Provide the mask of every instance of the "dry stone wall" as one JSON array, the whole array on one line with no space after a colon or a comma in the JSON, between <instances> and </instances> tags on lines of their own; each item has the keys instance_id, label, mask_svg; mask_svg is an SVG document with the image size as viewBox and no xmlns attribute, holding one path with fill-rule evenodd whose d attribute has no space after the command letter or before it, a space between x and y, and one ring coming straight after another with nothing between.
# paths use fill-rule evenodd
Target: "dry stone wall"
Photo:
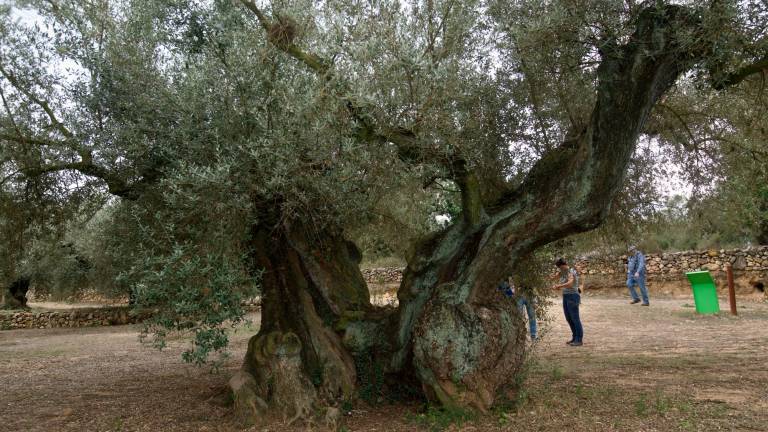
<instances>
[{"instance_id":1,"label":"dry stone wall","mask_svg":"<svg viewBox=\"0 0 768 432\"><path fill-rule=\"evenodd\" d=\"M648 278L677 278L687 272L699 270L707 270L714 272L726 270L726 266L730 264L735 271L759 272L768 270L768 246L755 247L757 248L743 249L696 251L678 252L646 255ZM580 268L584 274L596 275L626 274L626 256L605 259L584 259L577 261L576 266Z\"/></svg>"},{"instance_id":2,"label":"dry stone wall","mask_svg":"<svg viewBox=\"0 0 768 432\"><path fill-rule=\"evenodd\" d=\"M646 255L649 291L655 295L691 294L684 273L697 270L710 270L719 287L725 287L726 268L729 264L733 267L737 292L741 294L758 294L762 296L768 288L768 245L755 248L680 252ZM138 323L147 317L133 315L126 306L48 311L0 311L0 330L32 328L81 327ZM626 256L607 258L590 258L576 261L576 266L582 275L586 292L626 293ZM363 276L372 289L374 295L387 295L393 285L401 282L403 268L388 268L362 269ZM260 303L257 298L245 305L248 310L257 310Z\"/></svg>"},{"instance_id":3,"label":"dry stone wall","mask_svg":"<svg viewBox=\"0 0 768 432\"><path fill-rule=\"evenodd\" d=\"M651 295L690 295L690 289L685 273L691 271L706 270L711 273L722 295L727 288L727 266L732 265L736 292L740 295L755 295L757 299L764 296L765 286L768 285L768 246L762 246L744 249L693 251L653 254L646 254L647 270L647 285ZM626 255L621 257L584 259L577 261L576 266L584 277L584 285L587 291L626 294Z\"/></svg>"},{"instance_id":4,"label":"dry stone wall","mask_svg":"<svg viewBox=\"0 0 768 432\"><path fill-rule=\"evenodd\" d=\"M726 273L726 266L730 264L733 268L737 293L750 294L768 288L768 245L750 248L740 249L675 252L658 254L646 254L648 287L652 294L674 295L679 294L690 294L690 289L684 273L699 270L709 270L720 287L725 287ZM606 291L606 293L625 293L627 255L604 258L587 258L577 260L575 266L582 275L585 287L588 291ZM378 286L401 282L403 268L374 268L361 270L369 285Z\"/></svg>"},{"instance_id":5,"label":"dry stone wall","mask_svg":"<svg viewBox=\"0 0 768 432\"><path fill-rule=\"evenodd\" d=\"M76 293L65 298L55 298L49 293L41 292L37 292L33 286L27 294L28 301L32 303L41 302L53 302L76 303L96 303L104 305L124 305L128 303L128 296L106 296L94 289L79 290Z\"/></svg>"},{"instance_id":6,"label":"dry stone wall","mask_svg":"<svg viewBox=\"0 0 768 432\"><path fill-rule=\"evenodd\" d=\"M383 268L367 268L361 270L364 278L368 284L384 284L401 283L403 268L395 267L385 267Z\"/></svg>"},{"instance_id":7,"label":"dry stone wall","mask_svg":"<svg viewBox=\"0 0 768 432\"><path fill-rule=\"evenodd\" d=\"M127 324L136 323L147 317L131 314L128 307L109 307L111 308L77 309L35 312L37 311L16 311L0 312L0 330L39 328L76 327L84 327Z\"/></svg>"}]
</instances>

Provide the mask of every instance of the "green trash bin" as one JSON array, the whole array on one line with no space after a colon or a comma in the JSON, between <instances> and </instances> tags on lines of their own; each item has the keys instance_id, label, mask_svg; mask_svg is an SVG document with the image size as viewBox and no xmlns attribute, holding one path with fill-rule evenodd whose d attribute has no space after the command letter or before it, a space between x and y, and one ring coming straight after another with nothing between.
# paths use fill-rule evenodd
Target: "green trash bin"
<instances>
[{"instance_id":1,"label":"green trash bin","mask_svg":"<svg viewBox=\"0 0 768 432\"><path fill-rule=\"evenodd\" d=\"M714 314L720 311L715 282L708 271L696 271L685 273L688 279L691 284L697 313L704 314Z\"/></svg>"}]
</instances>

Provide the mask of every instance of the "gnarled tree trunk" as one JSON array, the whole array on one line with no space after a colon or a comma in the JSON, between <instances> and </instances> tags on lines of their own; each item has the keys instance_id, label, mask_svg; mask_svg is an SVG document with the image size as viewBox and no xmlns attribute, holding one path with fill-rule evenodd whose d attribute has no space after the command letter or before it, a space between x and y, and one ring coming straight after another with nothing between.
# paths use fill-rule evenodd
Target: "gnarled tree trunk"
<instances>
[{"instance_id":1,"label":"gnarled tree trunk","mask_svg":"<svg viewBox=\"0 0 768 432\"><path fill-rule=\"evenodd\" d=\"M519 259L539 246L574 233L593 229L603 220L621 184L638 137L652 108L660 96L672 86L680 73L690 67L692 60L680 51L676 32L695 24L695 19L683 8L670 6L662 9L650 8L640 15L636 32L623 48L608 44L598 73L599 81L596 104L589 123L583 130L538 162L520 187L483 209L465 209L465 215L483 215L465 218L452 228L424 244L409 263L399 294L400 304L396 354L393 358L393 368L407 368L411 359L428 396L447 404L471 406L485 412L492 404L496 396L511 381L523 358L524 331L498 298L494 288ZM464 196L478 196L469 183L461 188Z\"/></svg>"},{"instance_id":2,"label":"gnarled tree trunk","mask_svg":"<svg viewBox=\"0 0 768 432\"><path fill-rule=\"evenodd\" d=\"M393 369L414 368L427 397L444 405L468 407L484 412L490 408L500 391L512 382L524 361L526 330L515 303L508 300L496 288L500 278L489 277L484 285L472 271L479 251L484 246L487 224L471 228L464 224L459 224L421 246L406 270L398 296L400 303L398 322L397 345L399 349L392 358ZM509 270L507 254L498 256L496 274L500 275ZM477 284L467 283L475 279Z\"/></svg>"},{"instance_id":3,"label":"gnarled tree trunk","mask_svg":"<svg viewBox=\"0 0 768 432\"><path fill-rule=\"evenodd\" d=\"M243 371L258 398L258 406L278 405L288 415L296 415L302 408L292 407L288 411L278 402L285 396L273 387L281 369L302 370L305 377L289 380L302 407L322 395L350 397L355 391L355 355L373 351L387 374L408 379L414 377L420 382L425 396L440 403L487 411L520 369L524 356L525 328L512 302L501 301L495 287L516 262L535 248L574 233L593 229L604 219L619 188L637 140L655 103L702 53L679 45L698 29L697 18L686 7L668 6L646 8L638 17L636 31L623 47L607 40L602 47L595 106L588 122L557 148L543 156L520 186L491 202L483 202L482 185L463 161L456 158L452 171L462 192L463 218L454 225L422 243L410 259L398 295L400 303L395 314L372 309L352 249L338 233L324 230L311 237L305 227L287 227L255 236L259 263L265 270L263 328L251 342ZM360 120L365 138L396 145L402 158L407 161L419 148L417 135L371 123L355 104L348 107ZM321 75L333 74L328 64L290 44L279 47ZM272 25L254 3L243 0L269 32Z\"/></svg>"},{"instance_id":4,"label":"gnarled tree trunk","mask_svg":"<svg viewBox=\"0 0 768 432\"><path fill-rule=\"evenodd\" d=\"M381 388L389 383L420 383L426 396L442 403L465 406L484 411L492 404L498 391L511 382L522 363L525 351L525 327L516 307L494 289L483 290L470 299L467 292L457 293L455 285L477 254L484 229L465 230L458 225L422 246L417 256L427 257L421 269L411 266L399 294L402 306L399 311L389 308L375 308L370 304L368 291L360 271L358 251L337 232L285 224L277 230L258 228L253 237L253 249L257 267L262 268L262 324L259 333L251 338L241 371L229 381L235 396L237 414L248 424L269 418L290 421L295 419L312 420L314 414L335 401L358 399L359 384L371 385L369 374L378 367ZM451 244L442 248L446 255L434 260L434 246L441 242Z\"/></svg>"},{"instance_id":5,"label":"gnarled tree trunk","mask_svg":"<svg viewBox=\"0 0 768 432\"><path fill-rule=\"evenodd\" d=\"M255 228L251 245L256 266L262 271L262 322L259 332L250 339L246 356L241 370L230 383L234 391L237 411L248 423L270 416L289 420L312 417L320 400L337 400L350 399L355 395L356 373L353 357L342 341L345 324L371 313L368 289L359 270L359 250L339 234L326 230L318 230L295 223L285 223L274 230L260 226Z\"/></svg>"}]
</instances>

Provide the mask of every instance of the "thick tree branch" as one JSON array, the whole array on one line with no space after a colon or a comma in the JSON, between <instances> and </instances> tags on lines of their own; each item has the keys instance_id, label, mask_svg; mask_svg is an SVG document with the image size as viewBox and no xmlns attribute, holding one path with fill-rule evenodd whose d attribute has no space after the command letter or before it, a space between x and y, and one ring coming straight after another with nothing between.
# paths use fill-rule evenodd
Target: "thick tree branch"
<instances>
[{"instance_id":1,"label":"thick tree branch","mask_svg":"<svg viewBox=\"0 0 768 432\"><path fill-rule=\"evenodd\" d=\"M112 172L94 163L91 152L75 149L81 160L77 162L64 162L47 164L35 166L23 166L17 171L29 177L34 177L50 173L64 171L77 171L85 175L98 178L105 182L111 194L127 199L134 199L138 197L139 187L152 182L157 178L147 169L141 180L132 184L127 183L124 179ZM57 142L44 139L0 132L0 140L15 142L24 145L32 145L44 147L67 147L72 143Z\"/></svg>"},{"instance_id":2,"label":"thick tree branch","mask_svg":"<svg viewBox=\"0 0 768 432\"><path fill-rule=\"evenodd\" d=\"M734 72L728 74L724 77L713 84L713 89L722 90L728 87L733 86L738 84L750 76L759 73L765 73L768 69L768 55L749 65L745 66Z\"/></svg>"},{"instance_id":3,"label":"thick tree branch","mask_svg":"<svg viewBox=\"0 0 768 432\"><path fill-rule=\"evenodd\" d=\"M691 52L688 48L682 49L677 39L678 32L687 29L698 30L699 22L687 8L675 6L667 6L660 9L653 7L645 9L639 16L636 30L627 44L619 46L612 42L603 45L601 65L598 69L597 101L588 126L577 135L543 157L531 172L519 191L532 198L528 205L534 205L539 215L537 224L549 225L547 221L558 224L567 231L589 229L602 221L620 185L636 142L651 110L661 95L671 87L682 72L690 68L701 53Z\"/></svg>"},{"instance_id":4,"label":"thick tree branch","mask_svg":"<svg viewBox=\"0 0 768 432\"><path fill-rule=\"evenodd\" d=\"M376 121L375 116L369 108L355 100L351 95L342 93L338 97L345 101L345 107L357 124L356 137L362 141L376 143L391 143L396 146L399 159L409 164L419 164L431 159L425 151L427 149L412 130L403 127L384 125ZM240 0L245 7L255 14L260 24L266 32L270 42L279 49L305 65L311 70L327 80L338 79L342 82L347 81L336 75L329 62L314 54L304 51L293 42L289 27L294 24L289 18L270 20L252 0ZM476 177L467 167L467 162L460 157L455 155L446 162L446 172L454 174L451 178L461 187L463 208L465 221L471 225L479 221L483 211L483 204L480 198L481 187Z\"/></svg>"},{"instance_id":5,"label":"thick tree branch","mask_svg":"<svg viewBox=\"0 0 768 432\"><path fill-rule=\"evenodd\" d=\"M24 166L18 171L29 177L34 177L54 172L65 171L77 171L83 174L101 179L106 183L111 194L127 199L135 199L137 195L137 184L128 184L125 180L106 169L95 164L91 152L78 149L73 149L80 157L80 162L65 162L34 166ZM32 145L44 147L67 147L70 143L59 142L38 138L0 132L0 140L15 142L24 145ZM139 183L145 184L155 180L146 174Z\"/></svg>"},{"instance_id":6,"label":"thick tree branch","mask_svg":"<svg viewBox=\"0 0 768 432\"><path fill-rule=\"evenodd\" d=\"M62 145L64 144L52 142L48 140L36 138L28 137L21 134L8 134L0 132L0 140L4 140L14 142L21 144L28 144L40 146L49 146Z\"/></svg>"},{"instance_id":7,"label":"thick tree branch","mask_svg":"<svg viewBox=\"0 0 768 432\"><path fill-rule=\"evenodd\" d=\"M461 192L462 206L462 214L465 223L469 226L474 226L480 223L486 216L481 195L482 187L477 177L474 173L467 169L466 162L462 159L454 161L454 176Z\"/></svg>"},{"instance_id":8,"label":"thick tree branch","mask_svg":"<svg viewBox=\"0 0 768 432\"><path fill-rule=\"evenodd\" d=\"M99 178L105 182L110 193L125 199L133 200L137 198L136 190L135 186L127 183L121 178L115 175L109 171L88 161L82 160L78 162L66 162L28 167L22 167L20 170L23 174L30 177L34 177L50 173L65 171L76 171L89 176Z\"/></svg>"},{"instance_id":9,"label":"thick tree branch","mask_svg":"<svg viewBox=\"0 0 768 432\"><path fill-rule=\"evenodd\" d=\"M472 296L481 295L485 288L494 286L503 274L506 260L528 253L539 246L569 235L596 227L605 219L612 202L621 186L638 138L652 109L659 99L675 82L679 76L705 55L706 50L693 51L678 40L678 36L698 32L700 24L695 14L685 7L669 5L663 8L647 7L639 16L635 31L627 43L621 45L609 40L601 46L602 60L597 72L596 102L589 120L582 130L576 131L558 147L545 153L527 175L521 186L500 198L485 222L476 226L482 230L473 257L467 257L472 263L456 284ZM450 266L459 257L434 257L434 263L444 260Z\"/></svg>"},{"instance_id":10,"label":"thick tree branch","mask_svg":"<svg viewBox=\"0 0 768 432\"><path fill-rule=\"evenodd\" d=\"M407 128L385 126L377 123L374 117L367 108L349 95L340 94L340 98L346 101L345 105L348 111L358 124L357 137L363 141L384 143L388 141L397 147L400 159L409 163L418 163L425 159L420 148L420 143L413 132ZM269 41L279 49L305 65L311 70L327 80L336 78L345 81L342 77L338 77L331 67L331 63L312 53L308 53L296 45L291 39L279 35L284 33L281 27L289 24L271 21L253 1L241 0L242 4L256 15L260 24L267 33Z\"/></svg>"},{"instance_id":11,"label":"thick tree branch","mask_svg":"<svg viewBox=\"0 0 768 432\"><path fill-rule=\"evenodd\" d=\"M55 127L66 139L72 139L74 135L57 117L47 101L38 97L28 89L20 83L14 74L6 70L1 59L0 60L0 74L9 81L9 83L32 102L39 106L46 114L49 118L53 127Z\"/></svg>"},{"instance_id":12,"label":"thick tree branch","mask_svg":"<svg viewBox=\"0 0 768 432\"><path fill-rule=\"evenodd\" d=\"M16 133L12 134L0 132L0 140L14 142L24 145L31 145L58 148L66 148L76 153L80 157L80 162L63 162L37 166L30 166L22 167L19 171L25 175L32 177L60 171L77 171L85 175L98 178L105 182L110 193L125 199L136 199L144 187L153 182L160 176L156 165L147 166L141 174L141 178L137 181L130 183L120 176L113 172L100 166L95 163L92 151L80 145L77 140L74 133L61 122L48 102L36 95L22 84L14 74L6 69L0 59L0 74L21 94L44 111L53 126L64 137L61 141L29 136L25 135L13 120L12 114L3 94L2 100Z\"/></svg>"},{"instance_id":13,"label":"thick tree branch","mask_svg":"<svg viewBox=\"0 0 768 432\"><path fill-rule=\"evenodd\" d=\"M330 67L328 63L318 56L301 50L290 38L282 38L277 36L281 29L279 28L281 24L272 22L259 8L253 1L245 0L241 0L242 4L256 15L261 25L268 34L270 42L280 49L303 63L314 71L322 75L329 71Z\"/></svg>"},{"instance_id":14,"label":"thick tree branch","mask_svg":"<svg viewBox=\"0 0 768 432\"><path fill-rule=\"evenodd\" d=\"M422 152L420 142L413 131L402 127L392 127L379 124L371 113L369 109L348 95L340 94L340 98L346 101L345 105L348 111L358 124L357 137L366 142L393 143L397 148L400 159L409 163L418 163L427 158ZM241 0L242 4L256 15L261 25L267 33L269 41L280 50L288 54L305 65L311 70L329 80L336 78L344 78L337 76L331 68L331 63L312 53L303 50L290 40L275 36L281 32L280 27L286 25L280 22L273 22L264 14L254 2L247 0Z\"/></svg>"}]
</instances>

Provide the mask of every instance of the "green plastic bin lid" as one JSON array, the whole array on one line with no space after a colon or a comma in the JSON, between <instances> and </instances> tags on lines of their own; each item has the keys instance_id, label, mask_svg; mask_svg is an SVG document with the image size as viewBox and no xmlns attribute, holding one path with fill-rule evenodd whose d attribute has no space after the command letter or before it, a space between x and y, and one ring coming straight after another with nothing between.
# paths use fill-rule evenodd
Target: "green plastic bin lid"
<instances>
[{"instance_id":1,"label":"green plastic bin lid","mask_svg":"<svg viewBox=\"0 0 768 432\"><path fill-rule=\"evenodd\" d=\"M696 271L692 272L687 272L686 275L691 284L697 284L708 283L714 285L714 280L713 280L709 271Z\"/></svg>"},{"instance_id":2,"label":"green plastic bin lid","mask_svg":"<svg viewBox=\"0 0 768 432\"><path fill-rule=\"evenodd\" d=\"M692 287L696 311L701 314L711 314L720 312L715 283L709 271L696 271L694 272L687 272L686 275Z\"/></svg>"}]
</instances>

